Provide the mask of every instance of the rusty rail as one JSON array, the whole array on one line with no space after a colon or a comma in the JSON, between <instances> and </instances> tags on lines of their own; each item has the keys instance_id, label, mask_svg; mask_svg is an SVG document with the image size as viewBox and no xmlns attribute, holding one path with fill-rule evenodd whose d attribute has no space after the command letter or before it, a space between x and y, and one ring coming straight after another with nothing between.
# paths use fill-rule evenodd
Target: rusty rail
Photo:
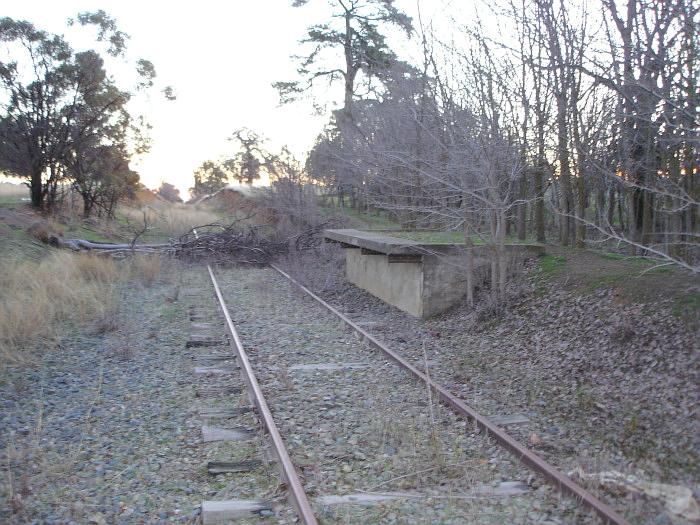
<instances>
[{"instance_id":1,"label":"rusty rail","mask_svg":"<svg viewBox=\"0 0 700 525\"><path fill-rule=\"evenodd\" d=\"M274 419L260 387L236 329L231 318L217 281L210 265L206 265L220 306L226 321L227 329L233 342L233 347L236 353L244 379L247 385L250 397L267 432L272 440L274 453L277 458L282 477L287 486L290 499L301 522L306 525L319 525L316 517L294 466L288 453Z\"/></svg>"},{"instance_id":2,"label":"rusty rail","mask_svg":"<svg viewBox=\"0 0 700 525\"><path fill-rule=\"evenodd\" d=\"M295 279L275 265L271 264L272 268L295 285L357 332L371 345L378 349L400 366L408 371L419 380L427 384L438 396L442 401L453 409L459 414L473 420L484 431L492 436L502 446L507 449L523 463L542 475L559 490L582 502L586 506L595 512L604 522L616 525L630 525L628 521L617 513L608 505L586 490L508 434L502 429L453 394L447 389L417 369L402 357L359 326L346 316L305 287Z\"/></svg>"}]
</instances>

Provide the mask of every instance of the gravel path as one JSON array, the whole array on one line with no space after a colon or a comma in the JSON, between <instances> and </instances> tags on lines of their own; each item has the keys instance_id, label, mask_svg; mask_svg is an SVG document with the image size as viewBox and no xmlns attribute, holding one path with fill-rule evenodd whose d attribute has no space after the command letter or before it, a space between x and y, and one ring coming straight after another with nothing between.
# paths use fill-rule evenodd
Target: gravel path
<instances>
[{"instance_id":1,"label":"gravel path","mask_svg":"<svg viewBox=\"0 0 700 525\"><path fill-rule=\"evenodd\" d=\"M325 522L369 523L580 523L592 518L584 510L559 495L472 426L432 400L424 387L357 341L333 316L296 290L278 274L268 269L217 270L217 277L233 318L295 463L302 468L305 486ZM344 495L357 493L404 492L422 497L406 497L369 507L354 505L322 506L314 496ZM492 491L505 482L521 482L526 493L505 497L480 497L478 493ZM338 364L354 363L349 369L314 369L307 366Z\"/></svg>"},{"instance_id":2,"label":"gravel path","mask_svg":"<svg viewBox=\"0 0 700 525\"><path fill-rule=\"evenodd\" d=\"M214 301L205 268L176 268L152 288L124 290L119 330L103 334L88 330L67 330L59 349L46 352L35 367L8 368L0 385L0 469L0 523L102 524L197 523L201 501L235 498L265 498L278 507L281 495L275 467L265 462L252 472L211 476L206 469L207 461L264 459L265 445L253 415L238 416L235 425L253 430L253 440L242 442L202 443L200 408L214 404L229 407L244 405L245 397L240 395L204 400L196 397L196 389L204 382L213 386L225 381L242 387L240 378L195 378L193 355L199 351L231 353L229 348L185 349L185 343L191 328L187 307L194 302L207 310L206 317L217 322L222 318ZM252 522L279 523L278 517L256 517ZM177 292L179 288L195 290L189 297ZM284 523L284 509L278 513Z\"/></svg>"}]
</instances>

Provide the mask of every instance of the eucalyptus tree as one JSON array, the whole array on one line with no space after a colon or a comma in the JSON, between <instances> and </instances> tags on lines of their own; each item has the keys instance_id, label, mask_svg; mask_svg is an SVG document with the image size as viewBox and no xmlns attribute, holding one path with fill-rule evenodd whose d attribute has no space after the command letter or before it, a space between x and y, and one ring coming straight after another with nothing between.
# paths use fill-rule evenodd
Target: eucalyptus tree
<instances>
[{"instance_id":1,"label":"eucalyptus tree","mask_svg":"<svg viewBox=\"0 0 700 525\"><path fill-rule=\"evenodd\" d=\"M340 109L314 146L307 163L310 175L343 196L347 184L370 205L386 210L406 226L465 230L465 241L481 234L495 253L492 282L501 295L504 279L502 249L505 235L514 219L518 236L524 239L529 225L539 241L544 241L547 228L558 231L562 244L623 243L641 253L696 271L700 258L699 109L697 56L700 48L700 7L686 0L674 0L664 3L632 0L623 7L610 0L601 0L602 13L590 10L590 4L544 1L503 0L487 4L514 38L500 39L489 33L492 28L475 20L456 42L435 44L434 38L423 38L423 68L412 68L395 61L391 67L374 71L383 88L363 97L350 96L351 119Z\"/></svg>"},{"instance_id":2,"label":"eucalyptus tree","mask_svg":"<svg viewBox=\"0 0 700 525\"><path fill-rule=\"evenodd\" d=\"M320 80L330 85L343 82L343 106L333 114L333 124L338 130L338 155L345 159L337 186L341 206L344 201L344 193L349 193L352 205L363 201L362 181L365 175L353 167L351 157L357 133L354 105L358 102L359 87L363 86L362 94L366 96L377 91L381 84L382 75L396 63L397 57L387 42L387 32L392 28L404 32L409 38L413 31L412 19L394 6L394 0L326 0L333 11L329 20L310 26L306 38L300 42L309 51L295 58L299 59L298 80L279 82L272 84L278 89L282 103L294 100L304 93L309 93ZM310 0L294 0L293 5L297 7L305 6Z\"/></svg>"},{"instance_id":3,"label":"eucalyptus tree","mask_svg":"<svg viewBox=\"0 0 700 525\"><path fill-rule=\"evenodd\" d=\"M156 190L156 194L164 199L169 202L176 203L181 203L182 199L180 195L180 190L172 184L162 180L160 187Z\"/></svg>"},{"instance_id":4,"label":"eucalyptus tree","mask_svg":"<svg viewBox=\"0 0 700 525\"><path fill-rule=\"evenodd\" d=\"M101 58L96 51L76 52L63 37L37 29L32 23L5 17L0 19L0 44L11 59L0 61L0 170L7 174L28 179L32 202L35 207L43 207L48 199L50 204L57 186L66 176L66 159L76 141L99 132L111 118L123 111L133 91L150 87L155 76L154 66L144 59L136 62L136 72L140 80L132 90L115 89L111 78L105 72ZM108 46L106 51L110 56L125 58L126 35L117 29L115 21L102 11L92 13L81 13L73 23L96 26L98 30L96 40Z\"/></svg>"},{"instance_id":5,"label":"eucalyptus tree","mask_svg":"<svg viewBox=\"0 0 700 525\"><path fill-rule=\"evenodd\" d=\"M83 204L83 216L87 218L97 211L97 215L113 218L116 205L121 199L133 196L139 182L139 174L129 168L129 155L123 143L104 144L99 141L90 141L84 140L75 144L70 156L66 161L67 172L71 179L73 189L81 196Z\"/></svg>"},{"instance_id":6,"label":"eucalyptus tree","mask_svg":"<svg viewBox=\"0 0 700 525\"><path fill-rule=\"evenodd\" d=\"M128 153L121 144L112 144L108 145L95 145L82 152L71 169L73 185L81 196L83 201L83 217L90 217L93 213L108 218L114 218L117 204L125 198L132 198L139 186L139 175L129 167L129 157Z\"/></svg>"},{"instance_id":7,"label":"eucalyptus tree","mask_svg":"<svg viewBox=\"0 0 700 525\"><path fill-rule=\"evenodd\" d=\"M345 196L346 190L344 182L347 178L343 176L344 163L340 153L340 135L337 126L331 121L316 138L314 144L307 157L305 164L305 169L309 176L319 187L326 202L326 197L334 193L336 198L337 205L342 208L345 204Z\"/></svg>"},{"instance_id":8,"label":"eucalyptus tree","mask_svg":"<svg viewBox=\"0 0 700 525\"><path fill-rule=\"evenodd\" d=\"M229 175L240 183L245 183L251 186L254 181L259 179L261 174L261 168L265 161L266 153L263 147L265 140L254 131L244 128L235 131L229 140L238 143L239 151L232 157L225 160L222 165Z\"/></svg>"},{"instance_id":9,"label":"eucalyptus tree","mask_svg":"<svg viewBox=\"0 0 700 525\"><path fill-rule=\"evenodd\" d=\"M220 164L209 160L202 163L194 172L194 186L189 190L192 197L198 197L212 194L225 187L228 183L229 178L228 174Z\"/></svg>"},{"instance_id":10,"label":"eucalyptus tree","mask_svg":"<svg viewBox=\"0 0 700 525\"><path fill-rule=\"evenodd\" d=\"M130 97L129 93L119 89L108 77L101 57L92 50L75 54L75 62L80 72L84 94L81 101L75 104L75 115L71 122L67 123L68 135L63 153L59 161L65 168L66 179L83 200L83 215L88 218L93 211L112 217L116 201L133 191L139 176L129 168L129 159L132 153L142 153L148 150L148 139L138 132L139 125L127 110L126 103Z\"/></svg>"}]
</instances>

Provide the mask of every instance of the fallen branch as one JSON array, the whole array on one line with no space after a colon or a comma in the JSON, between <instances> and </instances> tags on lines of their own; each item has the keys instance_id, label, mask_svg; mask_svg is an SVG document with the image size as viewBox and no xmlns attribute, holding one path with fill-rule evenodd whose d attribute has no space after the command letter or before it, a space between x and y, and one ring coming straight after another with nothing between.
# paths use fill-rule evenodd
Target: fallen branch
<instances>
[{"instance_id":1,"label":"fallen branch","mask_svg":"<svg viewBox=\"0 0 700 525\"><path fill-rule=\"evenodd\" d=\"M102 243L94 242L82 239L64 239L54 236L50 238L49 243L60 248L67 248L75 251L88 250L120 250L143 249L161 250L173 246L167 243L151 244L142 244L136 245L129 243L115 244L117 243Z\"/></svg>"},{"instance_id":2,"label":"fallen branch","mask_svg":"<svg viewBox=\"0 0 700 525\"><path fill-rule=\"evenodd\" d=\"M241 226L238 221L229 225L211 224L196 227L178 239L168 243L148 244L94 242L81 239L64 239L53 236L49 241L52 245L77 251L88 250L120 256L138 252L144 253L161 253L185 259L214 261L224 263L234 263L250 265L267 265L275 258L293 251L304 251L318 246L322 242L321 231L334 225L329 222L310 227L298 234L283 239L276 231L270 231L268 226ZM196 228L198 236L193 235Z\"/></svg>"}]
</instances>

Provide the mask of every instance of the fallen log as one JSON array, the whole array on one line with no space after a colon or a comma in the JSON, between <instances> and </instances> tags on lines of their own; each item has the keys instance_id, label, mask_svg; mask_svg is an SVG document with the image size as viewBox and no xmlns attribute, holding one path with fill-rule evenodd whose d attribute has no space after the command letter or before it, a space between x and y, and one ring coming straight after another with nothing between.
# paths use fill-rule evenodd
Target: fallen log
<instances>
[{"instance_id":1,"label":"fallen log","mask_svg":"<svg viewBox=\"0 0 700 525\"><path fill-rule=\"evenodd\" d=\"M293 251L302 251L316 248L322 241L320 233L329 223L310 226L300 233L285 238L277 232L270 232L260 226L241 226L240 220L229 225L211 224L197 227L198 236L194 234L195 229L168 243L135 244L138 235L129 243L94 242L83 239L66 239L56 236L49 237L48 241L52 246L78 251L91 251L122 257L135 253L160 253L188 260L203 260L250 265L266 266L275 258Z\"/></svg>"},{"instance_id":2,"label":"fallen log","mask_svg":"<svg viewBox=\"0 0 700 525\"><path fill-rule=\"evenodd\" d=\"M115 243L95 242L82 239L63 239L59 237L52 236L49 241L53 246L61 248L67 248L76 251L89 250L112 251L156 251L170 248L173 246L169 243L147 244Z\"/></svg>"}]
</instances>

